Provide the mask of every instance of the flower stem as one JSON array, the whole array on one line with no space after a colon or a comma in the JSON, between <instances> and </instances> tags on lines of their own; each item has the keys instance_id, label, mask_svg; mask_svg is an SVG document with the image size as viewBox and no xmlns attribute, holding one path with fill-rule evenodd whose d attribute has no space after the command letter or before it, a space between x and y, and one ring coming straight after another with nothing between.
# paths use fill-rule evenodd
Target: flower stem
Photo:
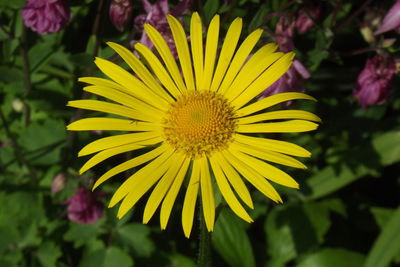
<instances>
[{"instance_id":1,"label":"flower stem","mask_svg":"<svg viewBox=\"0 0 400 267\"><path fill-rule=\"evenodd\" d=\"M211 267L211 232L208 232L205 221L202 211L202 209L199 209L200 232L199 235L199 248L198 263L197 267Z\"/></svg>"}]
</instances>

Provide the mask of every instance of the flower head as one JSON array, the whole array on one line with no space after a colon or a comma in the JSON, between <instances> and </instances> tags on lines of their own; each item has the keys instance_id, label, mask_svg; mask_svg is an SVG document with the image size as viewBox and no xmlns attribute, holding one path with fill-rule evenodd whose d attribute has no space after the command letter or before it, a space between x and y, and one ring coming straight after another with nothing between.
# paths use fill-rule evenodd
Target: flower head
<instances>
[{"instance_id":1,"label":"flower head","mask_svg":"<svg viewBox=\"0 0 400 267\"><path fill-rule=\"evenodd\" d=\"M68 0L28 0L27 4L22 10L22 16L24 20L25 25L30 28L34 31L40 34L44 34L53 33L57 32L61 30L70 22L71 16L70 9L68 4Z\"/></svg>"},{"instance_id":2,"label":"flower head","mask_svg":"<svg viewBox=\"0 0 400 267\"><path fill-rule=\"evenodd\" d=\"M398 0L391 8L385 16L382 23L379 28L375 33L375 35L381 34L392 30L400 31L400 0Z\"/></svg>"},{"instance_id":3,"label":"flower head","mask_svg":"<svg viewBox=\"0 0 400 267\"><path fill-rule=\"evenodd\" d=\"M112 0L109 10L109 15L110 19L113 24L119 31L123 31L127 23L128 23L131 18L132 10L132 0Z\"/></svg>"},{"instance_id":4,"label":"flower head","mask_svg":"<svg viewBox=\"0 0 400 267\"><path fill-rule=\"evenodd\" d=\"M79 156L97 153L80 169L81 174L109 157L128 151L137 150L138 155L106 172L96 181L94 188L121 172L139 166L139 170L122 183L111 199L109 207L120 203L117 217L121 218L141 199L146 192L152 189L144 210L143 222L147 223L161 205L160 222L162 230L166 228L174 203L181 188L187 185L182 212L182 224L185 235L189 237L192 227L195 208L199 193L202 209L208 231L214 229L215 209L214 190L219 190L232 211L247 222L253 222L242 203L252 209L253 203L244 179L276 203L283 201L270 182L298 189L297 181L272 164L280 164L300 168L307 167L291 156L310 157L308 151L292 143L259 137L259 133L302 132L316 129L319 118L311 113L298 110L265 111L270 107L283 102L296 99L316 100L308 95L295 92L279 94L254 102L262 91L281 77L290 67L295 54L276 52L277 44L265 44L250 59L246 60L261 36L262 30L258 29L253 32L238 46L239 39L242 28L242 21L239 17L233 21L228 30L222 48L218 52L219 26L219 15L213 18L208 29L205 42L203 42L202 22L198 14L194 13L191 18L189 44L181 23L173 16L167 14L167 20L173 36L179 59L177 64L167 43L153 26L147 24L143 27L157 50L158 57L145 45L137 43L135 49L142 59L138 58L127 49L114 43L108 43L128 64L135 75L106 60L98 58L94 62L109 79L86 77L79 80L89 84L84 90L109 99L117 103L92 100L70 101L68 105L73 107L106 112L122 116L128 119L106 118L86 118L71 123L67 128L74 131L99 130L130 131L130 133L102 138L87 145L79 152Z\"/></svg>"},{"instance_id":5,"label":"flower head","mask_svg":"<svg viewBox=\"0 0 400 267\"><path fill-rule=\"evenodd\" d=\"M381 56L377 55L372 58L367 60L365 67L359 75L357 81L356 85L353 91L354 96L356 97L362 107L366 107L372 105L384 103L388 98L390 94L391 84L394 75L396 71L396 65L394 60L390 58L385 58Z\"/></svg>"},{"instance_id":6,"label":"flower head","mask_svg":"<svg viewBox=\"0 0 400 267\"><path fill-rule=\"evenodd\" d=\"M103 211L103 207L101 202L97 199L100 197L101 193L92 192L85 188L78 188L76 192L72 197L67 200L67 210L68 218L72 221L82 224L88 224L96 222L102 215Z\"/></svg>"}]
</instances>

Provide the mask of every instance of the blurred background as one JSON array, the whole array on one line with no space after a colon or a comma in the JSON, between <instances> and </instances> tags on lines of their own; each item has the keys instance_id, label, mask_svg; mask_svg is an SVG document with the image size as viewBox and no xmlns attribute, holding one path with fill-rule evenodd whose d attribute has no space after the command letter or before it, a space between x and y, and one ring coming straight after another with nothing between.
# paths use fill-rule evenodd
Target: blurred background
<instances>
[{"instance_id":1,"label":"blurred background","mask_svg":"<svg viewBox=\"0 0 400 267\"><path fill-rule=\"evenodd\" d=\"M77 158L77 152L90 141L110 135L105 132L65 132L68 123L93 114L66 107L68 100L88 98L77 79L83 76L102 76L92 61L97 56L119 63L123 63L104 42L114 41L131 49L137 41L153 48L143 30L143 23L150 23L163 34L171 48L175 50L165 15L171 13L182 21L188 31L190 13L198 10L206 26L214 14L221 14L221 41L231 21L242 16L244 23L242 38L257 28L265 30L258 46L268 42L277 42L281 51L296 51L295 63L282 78L264 91L262 97L281 92L294 91L304 92L318 99L317 103L298 101L284 105L311 111L321 117L322 123L318 131L302 134L282 134L276 137L301 145L312 152L312 157L303 161L309 168L305 170L284 169L300 183L300 190L277 187L285 203L277 205L254 190L253 195L255 209L249 212L255 222L247 224L234 215L223 202L219 207L215 230L212 235L212 261L214 266L234 266L241 267L264 266L272 267L287 266L341 266L400 266L400 122L399 61L400 1L384 0L359 0L353 1L331 0L311 1L291 0L186 0L178 1L156 0L0 0L0 266L196 266L198 251L198 224L196 220L190 240L184 237L180 222L183 194L179 195L167 230L161 231L156 218L142 226L143 200L122 220L116 219L116 208L107 209L112 193L129 174L122 174L92 192L91 187L96 179L111 166L129 158L130 154L113 157L89 172L79 175L78 170L88 158Z\"/></svg>"}]
</instances>

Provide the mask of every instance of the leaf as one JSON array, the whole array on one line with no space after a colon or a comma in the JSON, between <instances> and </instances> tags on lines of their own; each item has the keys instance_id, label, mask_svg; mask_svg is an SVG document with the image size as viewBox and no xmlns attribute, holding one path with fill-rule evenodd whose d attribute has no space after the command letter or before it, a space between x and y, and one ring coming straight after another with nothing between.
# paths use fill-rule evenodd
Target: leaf
<instances>
[{"instance_id":1,"label":"leaf","mask_svg":"<svg viewBox=\"0 0 400 267\"><path fill-rule=\"evenodd\" d=\"M67 232L63 235L64 240L69 241L73 241L76 248L77 247L81 246L86 243L90 240L95 238L99 235L101 230L99 226L100 222L99 221L93 224L84 224L70 223L70 226Z\"/></svg>"},{"instance_id":2,"label":"leaf","mask_svg":"<svg viewBox=\"0 0 400 267\"><path fill-rule=\"evenodd\" d=\"M368 174L374 173L374 169L379 168L381 165L386 166L400 161L400 148L398 145L400 142L400 131L391 131L375 136L370 143L365 144L359 148L348 152L344 157L340 159L342 163L328 166L318 172L307 180L306 184L311 189L311 193L307 198L314 199L319 198L334 192L363 177Z\"/></svg>"},{"instance_id":3,"label":"leaf","mask_svg":"<svg viewBox=\"0 0 400 267\"><path fill-rule=\"evenodd\" d=\"M215 229L212 235L212 240L213 246L218 252L224 260L232 266L245 267L250 267L255 266L255 261L252 247L250 241L246 232L244 223L228 209L223 209L219 215L215 225Z\"/></svg>"},{"instance_id":4,"label":"leaf","mask_svg":"<svg viewBox=\"0 0 400 267\"><path fill-rule=\"evenodd\" d=\"M263 23L264 18L267 13L267 9L265 4L264 4L262 5L261 5L256 13L253 17L253 18L249 24L248 28L250 32L256 29L262 25Z\"/></svg>"},{"instance_id":5,"label":"leaf","mask_svg":"<svg viewBox=\"0 0 400 267\"><path fill-rule=\"evenodd\" d=\"M181 254L173 254L168 256L169 260L170 258L170 265L167 266L176 267L196 267L196 265L192 259L185 256Z\"/></svg>"},{"instance_id":6,"label":"leaf","mask_svg":"<svg viewBox=\"0 0 400 267\"><path fill-rule=\"evenodd\" d=\"M149 257L154 252L155 246L152 240L149 236L150 230L148 226L136 223L132 223L124 225L117 230L118 237L121 241L121 242L130 247L134 250L136 255L140 257Z\"/></svg>"},{"instance_id":7,"label":"leaf","mask_svg":"<svg viewBox=\"0 0 400 267\"><path fill-rule=\"evenodd\" d=\"M95 251L84 256L82 260L79 265L79 267L116 267L114 266L123 267L129 267L133 266L133 261L131 257L125 252L119 248L115 247L108 247L108 248Z\"/></svg>"},{"instance_id":8,"label":"leaf","mask_svg":"<svg viewBox=\"0 0 400 267\"><path fill-rule=\"evenodd\" d=\"M46 242L40 246L36 254L40 262L43 267L47 267L56 266L57 259L62 255L60 248L53 242L49 241L51 242Z\"/></svg>"},{"instance_id":9,"label":"leaf","mask_svg":"<svg viewBox=\"0 0 400 267\"><path fill-rule=\"evenodd\" d=\"M11 67L0 66L0 82L3 82L8 83L21 81L23 78L23 74L21 70L16 68Z\"/></svg>"},{"instance_id":10,"label":"leaf","mask_svg":"<svg viewBox=\"0 0 400 267\"><path fill-rule=\"evenodd\" d=\"M400 251L400 208L398 208L395 213L391 216L390 220L385 224L383 229L375 241L367 257L364 267L371 267L388 266L392 259L397 256Z\"/></svg>"},{"instance_id":11,"label":"leaf","mask_svg":"<svg viewBox=\"0 0 400 267\"><path fill-rule=\"evenodd\" d=\"M378 226L382 229L392 216L394 214L395 210L390 208L375 207L371 207L370 210Z\"/></svg>"},{"instance_id":12,"label":"leaf","mask_svg":"<svg viewBox=\"0 0 400 267\"><path fill-rule=\"evenodd\" d=\"M372 145L380 157L380 163L385 166L395 163L400 161L400 146L398 145L400 142L400 130L396 131L392 131L386 132L380 135L373 139Z\"/></svg>"},{"instance_id":13,"label":"leaf","mask_svg":"<svg viewBox=\"0 0 400 267\"><path fill-rule=\"evenodd\" d=\"M204 6L204 10L205 22L206 23L208 24L211 20L213 16L217 13L219 6L220 5L219 0L207 0Z\"/></svg>"},{"instance_id":14,"label":"leaf","mask_svg":"<svg viewBox=\"0 0 400 267\"><path fill-rule=\"evenodd\" d=\"M47 42L40 42L42 43L38 43L31 48L28 53L29 55L29 60L31 72L35 72L36 71L49 60L52 55L55 51L53 43Z\"/></svg>"},{"instance_id":15,"label":"leaf","mask_svg":"<svg viewBox=\"0 0 400 267\"><path fill-rule=\"evenodd\" d=\"M65 124L61 121L49 119L42 123L33 122L21 132L19 143L24 148L26 159L33 165L51 165L57 163L60 158L60 151L64 144L66 135Z\"/></svg>"},{"instance_id":16,"label":"leaf","mask_svg":"<svg viewBox=\"0 0 400 267\"><path fill-rule=\"evenodd\" d=\"M339 267L337 266L343 267L347 267L362 266L364 261L364 257L362 254L343 249L338 249L327 248L320 250L313 254L307 257L298 264L297 267Z\"/></svg>"}]
</instances>

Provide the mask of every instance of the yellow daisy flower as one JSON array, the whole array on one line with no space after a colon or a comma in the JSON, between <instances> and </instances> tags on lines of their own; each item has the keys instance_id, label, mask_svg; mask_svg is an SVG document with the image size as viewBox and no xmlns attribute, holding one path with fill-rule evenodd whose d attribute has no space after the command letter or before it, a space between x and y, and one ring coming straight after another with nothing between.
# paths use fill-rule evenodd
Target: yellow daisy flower
<instances>
[{"instance_id":1,"label":"yellow daisy flower","mask_svg":"<svg viewBox=\"0 0 400 267\"><path fill-rule=\"evenodd\" d=\"M275 202L282 202L281 198L269 181L293 188L298 188L297 182L287 174L268 162L299 168L306 168L304 164L290 156L309 157L310 152L292 143L259 137L256 133L304 132L316 129L320 119L312 113L296 110L264 111L269 107L289 100L300 99L316 100L305 94L293 92L277 94L254 102L260 93L283 75L291 65L295 53L276 52L277 44L265 44L247 60L262 33L261 29L255 30L238 46L242 25L242 19L236 18L230 25L218 57L219 15L214 16L210 24L203 44L202 22L197 12L192 14L190 26L190 44L180 22L171 15L167 16L178 54L180 69L166 42L157 30L149 24L144 25L145 30L157 50L159 57L142 44L137 43L134 48L140 55L140 59L124 47L114 43L107 43L130 67L135 75L107 60L96 58L94 63L109 79L86 77L78 79L90 85L83 90L116 102L112 103L95 100L78 100L67 103L72 107L105 112L128 118L124 119L106 117L81 119L70 124L67 130L76 131L101 130L126 131L131 133L102 138L87 145L79 153L79 157L95 153L79 171L82 173L110 157L125 152L142 149L143 153L110 169L95 182L94 189L113 176L137 166L142 167L120 185L108 205L112 207L121 201L117 217L122 218L148 190L153 188L144 210L143 223L147 223L161 204L160 221L162 230L166 228L174 202L183 184L187 184L182 213L182 223L185 236L190 237L196 203L199 193L202 203L202 210L208 231L213 231L215 218L215 205L214 190L219 190L228 205L239 217L248 222L253 222L242 203L253 210L253 202L244 180Z\"/></svg>"}]
</instances>

